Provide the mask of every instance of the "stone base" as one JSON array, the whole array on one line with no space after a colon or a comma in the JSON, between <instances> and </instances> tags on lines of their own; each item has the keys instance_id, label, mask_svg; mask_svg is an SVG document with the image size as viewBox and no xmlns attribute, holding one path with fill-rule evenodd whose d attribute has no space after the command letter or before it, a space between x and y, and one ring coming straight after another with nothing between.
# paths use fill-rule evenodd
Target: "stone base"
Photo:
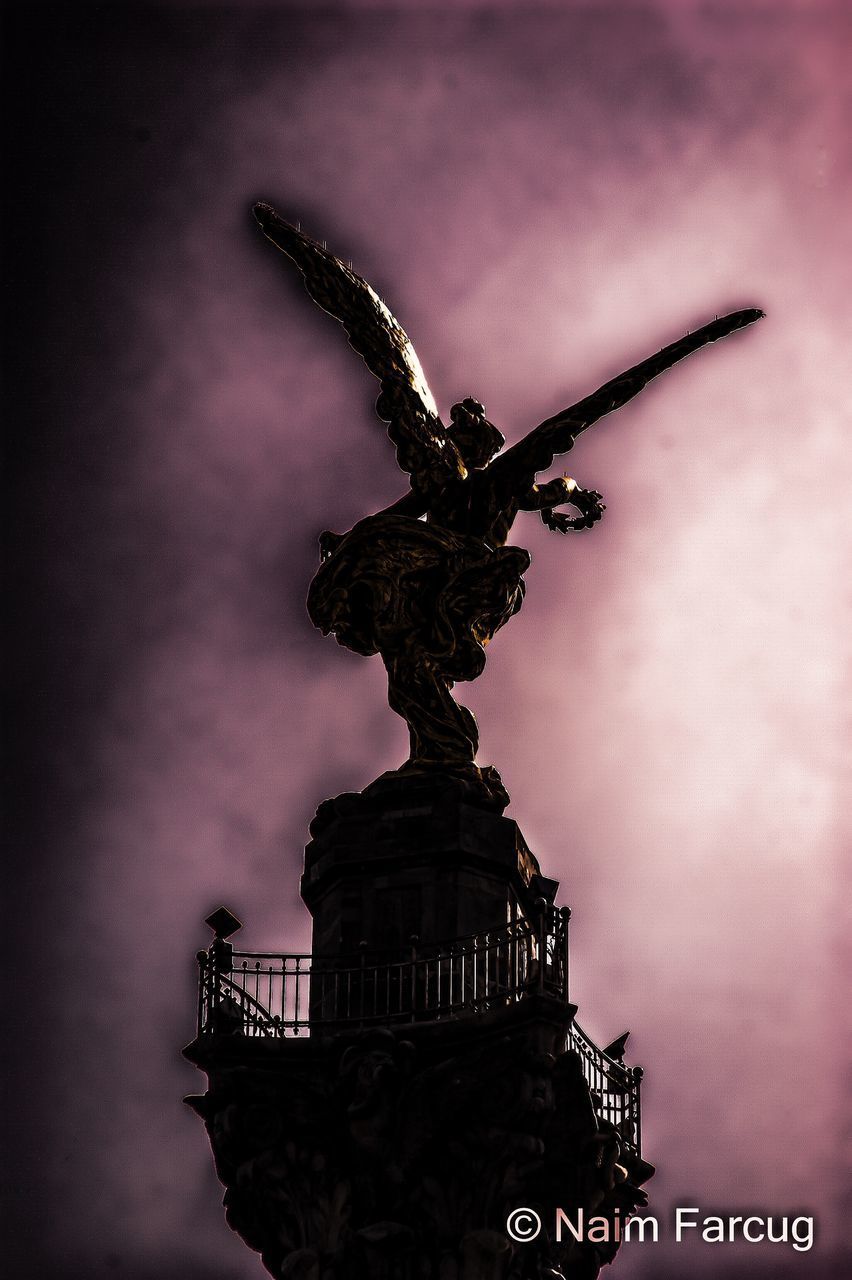
<instances>
[{"instance_id":1,"label":"stone base","mask_svg":"<svg viewBox=\"0 0 852 1280\"><path fill-rule=\"evenodd\" d=\"M543 876L515 821L501 815L504 806L483 790L479 778L466 772L420 766L385 774L360 793L348 793L322 803L311 826L312 841L307 845L301 894L313 917L313 955L330 959L355 953L363 944L374 952L406 953L414 936L420 946L429 946L499 927L520 914L534 921L540 912L540 899L552 904L558 883Z\"/></svg>"},{"instance_id":2,"label":"stone base","mask_svg":"<svg viewBox=\"0 0 852 1280\"><path fill-rule=\"evenodd\" d=\"M564 1048L574 1008L532 995L514 1006L466 1019L367 1031L328 1039L249 1040L240 1035L204 1037L184 1052L209 1075L209 1092L187 1100L205 1120L225 1198L227 1221L279 1280L573 1280L592 1280L619 1249L614 1224L648 1201L641 1188L653 1167L624 1153L616 1129L597 1118L577 1054ZM579 1212L612 1225L608 1242L555 1240L556 1208L575 1221ZM541 1236L526 1245L512 1242L505 1226L510 1212L523 1206L533 1208L543 1221Z\"/></svg>"}]
</instances>

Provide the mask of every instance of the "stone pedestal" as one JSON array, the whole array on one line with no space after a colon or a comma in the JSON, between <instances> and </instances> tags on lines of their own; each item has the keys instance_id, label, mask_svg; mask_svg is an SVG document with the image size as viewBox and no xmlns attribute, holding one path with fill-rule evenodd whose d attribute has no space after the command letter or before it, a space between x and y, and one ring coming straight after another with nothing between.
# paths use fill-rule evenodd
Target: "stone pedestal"
<instances>
[{"instance_id":1,"label":"stone pedestal","mask_svg":"<svg viewBox=\"0 0 852 1280\"><path fill-rule=\"evenodd\" d=\"M457 777L403 772L383 777L360 794L345 794L322 804L311 828L313 839L307 847L301 893L313 917L313 954L322 957L353 955L364 944L373 952L404 952L415 937L421 948L485 931L522 916L534 921L543 901L552 904L559 883L543 876L516 823L501 815L506 803Z\"/></svg>"},{"instance_id":2,"label":"stone pedestal","mask_svg":"<svg viewBox=\"0 0 852 1280\"><path fill-rule=\"evenodd\" d=\"M225 1197L227 1220L279 1280L592 1280L617 1251L621 1228L632 1209L647 1202L641 1186L653 1171L638 1155L638 1074L605 1057L573 1025L575 1007L567 1002L567 912L552 908L558 883L544 876L514 821L502 816L506 798L492 776L485 788L474 778L404 771L322 805L312 825L301 890L314 922L313 960L237 953L223 938L237 923L223 911L209 921L221 936L202 954L198 1037L184 1053L209 1075L208 1093L187 1100L205 1121ZM524 1206L536 1210L542 1225L538 1237L521 1245L506 1230L510 1213ZM596 1223L591 1237L556 1239L557 1208L575 1222ZM295 993L307 986L300 1019Z\"/></svg>"}]
</instances>

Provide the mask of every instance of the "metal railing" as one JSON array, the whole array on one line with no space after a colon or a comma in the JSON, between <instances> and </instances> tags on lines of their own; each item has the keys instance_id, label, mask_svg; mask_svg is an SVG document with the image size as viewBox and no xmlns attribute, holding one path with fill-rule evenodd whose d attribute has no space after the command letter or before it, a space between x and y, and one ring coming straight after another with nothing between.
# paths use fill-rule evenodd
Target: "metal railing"
<instances>
[{"instance_id":1,"label":"metal railing","mask_svg":"<svg viewBox=\"0 0 852 1280\"><path fill-rule=\"evenodd\" d=\"M198 1034L233 1030L247 1036L296 1036L315 1031L335 1031L350 1027L456 1017L514 1003L534 991L567 1001L567 909L550 910L534 925L524 918L491 930L424 949L414 937L406 954L380 954L363 947L356 956L327 958L307 955L236 951L220 938L198 956L200 969Z\"/></svg>"},{"instance_id":2,"label":"metal railing","mask_svg":"<svg viewBox=\"0 0 852 1280\"><path fill-rule=\"evenodd\" d=\"M510 1006L538 993L568 1004L568 909L543 906L535 923L522 917L498 928L424 949L414 937L406 954L378 954L363 946L356 956L327 958L309 955L238 951L218 936L207 951L199 951L198 1037L232 1034L250 1038L287 1038L376 1026L456 1019ZM577 1051L599 1116L615 1125L626 1147L639 1155L641 1069L628 1067L606 1054L573 1022L569 1032L569 1046Z\"/></svg>"},{"instance_id":3,"label":"metal railing","mask_svg":"<svg viewBox=\"0 0 852 1280\"><path fill-rule=\"evenodd\" d=\"M637 1156L641 1155L641 1116L640 1093L643 1070L637 1066L630 1067L608 1055L596 1045L574 1020L569 1032L569 1044L580 1056L584 1077L589 1087L597 1116L614 1125L625 1148Z\"/></svg>"}]
</instances>

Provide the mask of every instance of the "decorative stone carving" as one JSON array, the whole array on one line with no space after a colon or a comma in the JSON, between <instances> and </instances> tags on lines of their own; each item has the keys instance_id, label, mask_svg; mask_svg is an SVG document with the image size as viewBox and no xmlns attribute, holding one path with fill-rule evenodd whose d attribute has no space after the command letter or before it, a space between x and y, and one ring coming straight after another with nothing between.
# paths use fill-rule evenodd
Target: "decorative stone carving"
<instances>
[{"instance_id":1,"label":"decorative stone carving","mask_svg":"<svg viewBox=\"0 0 852 1280\"><path fill-rule=\"evenodd\" d=\"M196 1042L186 1053L209 1072L210 1091L189 1101L205 1119L225 1197L228 1223L261 1257L271 1275L292 1280L585 1280L613 1257L619 1244L554 1238L556 1207L575 1219L578 1211L614 1222L647 1201L641 1186L653 1169L627 1151L613 1126L599 1119L576 1052L563 1050L572 1008L534 996L522 1004L474 1019L397 1029L376 1028L345 1038L264 1043L233 1036ZM545 1227L539 1240L515 1244L506 1231L507 1214L521 1206L535 1207Z\"/></svg>"}]
</instances>

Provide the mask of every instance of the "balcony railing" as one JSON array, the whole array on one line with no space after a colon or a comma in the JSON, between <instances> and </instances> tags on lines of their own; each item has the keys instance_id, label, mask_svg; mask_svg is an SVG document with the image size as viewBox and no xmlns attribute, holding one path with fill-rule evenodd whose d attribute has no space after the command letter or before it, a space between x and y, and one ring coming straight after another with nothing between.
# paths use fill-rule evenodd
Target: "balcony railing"
<instances>
[{"instance_id":1,"label":"balcony railing","mask_svg":"<svg viewBox=\"0 0 852 1280\"><path fill-rule=\"evenodd\" d=\"M599 1048L574 1020L569 1033L569 1045L579 1054L584 1076L591 1092L596 1114L613 1125L617 1129L624 1147L638 1157L641 1153L641 1085L643 1070L638 1066L629 1067Z\"/></svg>"},{"instance_id":2,"label":"balcony railing","mask_svg":"<svg viewBox=\"0 0 852 1280\"><path fill-rule=\"evenodd\" d=\"M356 956L327 959L311 955L237 951L219 936L207 951L199 952L198 1037L228 1034L254 1039L279 1039L401 1023L425 1023L462 1018L510 1006L538 993L568 1004L568 908L545 908L536 922L521 918L506 925L438 946L422 948L414 938L406 954L382 955L363 947ZM570 1047L577 1051L599 1115L615 1125L628 1149L639 1155L641 1069L628 1068L599 1049L574 1022L569 1032Z\"/></svg>"}]
</instances>

